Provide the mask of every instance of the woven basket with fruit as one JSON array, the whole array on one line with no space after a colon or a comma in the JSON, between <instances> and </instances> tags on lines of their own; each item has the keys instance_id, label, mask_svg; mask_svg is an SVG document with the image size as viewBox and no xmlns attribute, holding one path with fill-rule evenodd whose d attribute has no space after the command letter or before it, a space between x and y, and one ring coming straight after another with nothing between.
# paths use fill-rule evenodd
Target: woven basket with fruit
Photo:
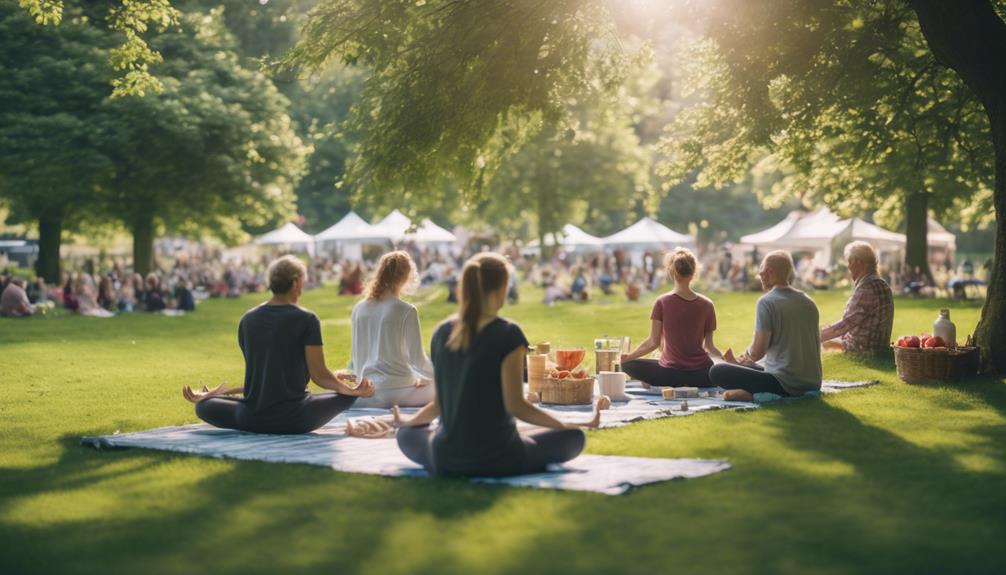
<instances>
[{"instance_id":1,"label":"woven basket with fruit","mask_svg":"<svg viewBox=\"0 0 1006 575\"><path fill-rule=\"evenodd\" d=\"M586 368L580 365L586 354L585 349L559 349L555 351L556 365L547 370L545 380L540 392L540 398L543 403L570 405L585 405L592 404L594 384L594 378L590 376Z\"/></svg>"},{"instance_id":2,"label":"woven basket with fruit","mask_svg":"<svg viewBox=\"0 0 1006 575\"><path fill-rule=\"evenodd\" d=\"M977 374L980 364L980 353L978 348L972 345L970 336L965 346L952 348L941 337L924 334L920 336L913 335L900 337L893 346L898 376L903 381L907 383L942 382L951 382L960 380Z\"/></svg>"}]
</instances>

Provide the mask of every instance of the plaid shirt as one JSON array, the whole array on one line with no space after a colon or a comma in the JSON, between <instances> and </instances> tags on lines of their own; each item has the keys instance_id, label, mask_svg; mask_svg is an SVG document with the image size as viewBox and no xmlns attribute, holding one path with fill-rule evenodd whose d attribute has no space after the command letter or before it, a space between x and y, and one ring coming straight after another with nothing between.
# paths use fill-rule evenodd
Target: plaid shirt
<instances>
[{"instance_id":1,"label":"plaid shirt","mask_svg":"<svg viewBox=\"0 0 1006 575\"><path fill-rule=\"evenodd\" d=\"M883 351L889 349L893 323L894 308L892 291L886 282L875 274L869 274L860 278L856 283L851 297L848 302L841 320L824 328L821 334L822 341L839 338L846 352L872 352Z\"/></svg>"}]
</instances>

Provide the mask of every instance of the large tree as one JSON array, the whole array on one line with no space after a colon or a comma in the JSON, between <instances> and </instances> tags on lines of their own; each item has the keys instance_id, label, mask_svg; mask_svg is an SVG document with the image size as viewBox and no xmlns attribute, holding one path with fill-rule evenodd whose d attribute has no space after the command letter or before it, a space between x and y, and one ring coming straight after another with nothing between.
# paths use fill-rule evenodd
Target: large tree
<instances>
[{"instance_id":1,"label":"large tree","mask_svg":"<svg viewBox=\"0 0 1006 575\"><path fill-rule=\"evenodd\" d=\"M993 265L990 273L988 291L976 335L986 354L985 363L1001 373L1006 373L1006 68L1002 64L1001 58L1006 52L1006 23L1002 20L1006 7L1001 1L994 4L988 0L960 0L951 4L935 0L911 0L924 34L932 51L941 63L957 72L983 105L990 122L995 161L994 205L997 230Z\"/></svg>"},{"instance_id":2,"label":"large tree","mask_svg":"<svg viewBox=\"0 0 1006 575\"><path fill-rule=\"evenodd\" d=\"M107 130L100 109L107 95L111 70L107 62L110 38L83 21L79 12L73 12L60 28L33 26L30 18L10 0L1 0L0 5L0 194L11 206L10 220L35 222L38 226L40 251L36 272L50 282L60 282L60 249L63 231L79 229L79 225L98 216L99 187L108 181L113 164L104 152Z\"/></svg>"},{"instance_id":3,"label":"large tree","mask_svg":"<svg viewBox=\"0 0 1006 575\"><path fill-rule=\"evenodd\" d=\"M840 3L769 1L756 5L738 0L721 0L716 11L699 9L709 41L693 52L694 83L705 97L678 117L670 128L664 146L670 158L666 170L672 180L682 180L698 168L698 182L720 185L748 178L755 161L762 170L773 164L786 174L775 184L775 195L800 197L806 204L824 203L841 212L858 213L879 208L878 219L893 225L904 219L907 233L906 265L928 272L926 235L929 210L942 217L978 199L991 199L992 180L991 143L982 136L989 125L980 105L953 72L938 65L927 47L911 8L901 3L848 2Z\"/></svg>"},{"instance_id":4,"label":"large tree","mask_svg":"<svg viewBox=\"0 0 1006 575\"><path fill-rule=\"evenodd\" d=\"M239 66L232 39L215 15L192 14L184 17L180 27L153 37L150 43L167 58L154 71L164 86L160 93L117 99L108 102L109 124L114 127L114 144L110 150L116 166L109 209L121 219L134 236L134 266L142 273L152 268L154 234L160 225L171 231L187 233L206 231L227 238L240 233L242 227L258 229L294 215L293 187L300 175L307 150L297 136L287 113L287 101L265 75Z\"/></svg>"},{"instance_id":5,"label":"large tree","mask_svg":"<svg viewBox=\"0 0 1006 575\"><path fill-rule=\"evenodd\" d=\"M526 115L546 110L545 122L559 122L567 105L562 96L572 87L593 84L586 61L604 45L605 3L600 0L541 2L528 0L488 1L365 2L361 0L322 0L310 19L302 41L291 53L291 63L317 65L335 57L372 64L377 72L368 92L371 127L361 151L363 165L381 181L395 181L395 175L427 181L446 169L479 174L485 150L497 150L501 128ZM913 0L910 4L916 12L932 53L958 72L983 105L991 121L996 155L995 205L998 230L995 261L978 335L991 366L1006 372L1006 216L1006 105L1005 69L997 65L996 55L1006 53L1003 21L989 0L965 0L953 3ZM766 84L754 82L736 95L746 113L761 114L770 102ZM813 54L826 35L825 22L811 21L789 49ZM791 10L836 4L817 0L770 3L776 23L786 27ZM716 10L725 4L739 9L756 10L764 3L692 3L688 6L734 21L731 14Z\"/></svg>"}]
</instances>

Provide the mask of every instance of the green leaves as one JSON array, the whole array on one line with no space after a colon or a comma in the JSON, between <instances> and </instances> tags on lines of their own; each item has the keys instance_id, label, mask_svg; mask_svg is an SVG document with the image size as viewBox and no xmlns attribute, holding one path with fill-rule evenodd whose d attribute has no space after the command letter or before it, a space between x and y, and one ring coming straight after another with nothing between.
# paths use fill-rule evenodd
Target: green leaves
<instances>
[{"instance_id":1,"label":"green leaves","mask_svg":"<svg viewBox=\"0 0 1006 575\"><path fill-rule=\"evenodd\" d=\"M63 4L62 0L18 0L20 7L28 11L38 24L45 25L57 25L61 22L63 14Z\"/></svg>"}]
</instances>

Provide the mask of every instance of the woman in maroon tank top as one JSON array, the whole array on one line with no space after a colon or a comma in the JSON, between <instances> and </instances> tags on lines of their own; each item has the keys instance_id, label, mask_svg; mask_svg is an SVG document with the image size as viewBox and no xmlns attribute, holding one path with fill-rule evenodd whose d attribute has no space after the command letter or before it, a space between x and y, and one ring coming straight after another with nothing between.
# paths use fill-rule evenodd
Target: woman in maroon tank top
<instances>
[{"instance_id":1,"label":"woman in maroon tank top","mask_svg":"<svg viewBox=\"0 0 1006 575\"><path fill-rule=\"evenodd\" d=\"M690 250L679 248L665 258L665 266L675 285L672 291L661 296L655 301L651 315L651 330L649 335L632 353L622 355L622 370L632 378L640 380L647 386L679 386L712 387L708 374L713 362L712 357L722 358L722 353L714 346L713 333L716 328L715 308L711 300L693 291L689 286L697 271L697 260ZM641 359L658 348L662 351L660 359Z\"/></svg>"}]
</instances>

